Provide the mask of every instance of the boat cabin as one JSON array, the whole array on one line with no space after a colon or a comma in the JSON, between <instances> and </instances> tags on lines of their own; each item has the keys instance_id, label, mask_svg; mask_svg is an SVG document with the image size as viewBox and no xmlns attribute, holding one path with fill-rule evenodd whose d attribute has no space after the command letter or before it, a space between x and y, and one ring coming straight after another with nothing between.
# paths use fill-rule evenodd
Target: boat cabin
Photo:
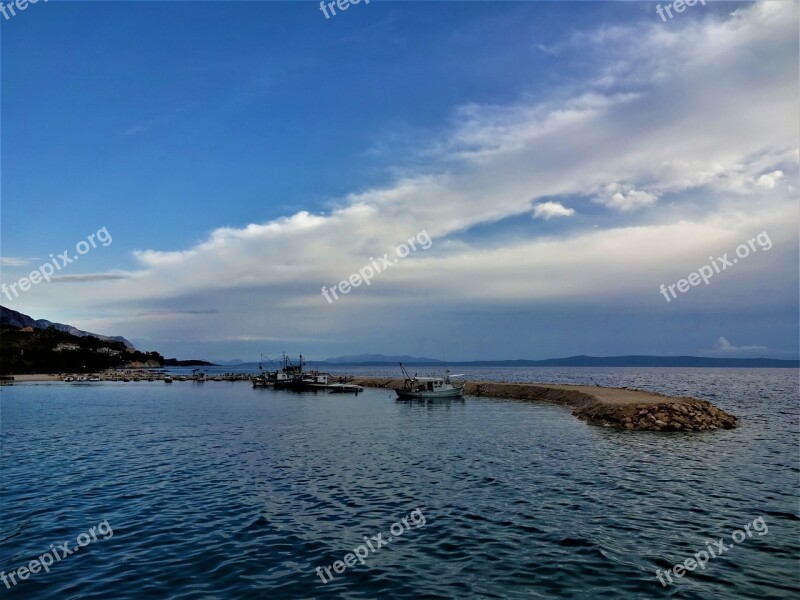
<instances>
[{"instance_id":1,"label":"boat cabin","mask_svg":"<svg viewBox=\"0 0 800 600\"><path fill-rule=\"evenodd\" d=\"M436 377L415 377L413 381L417 390L422 391L434 391L441 390L444 385L444 379Z\"/></svg>"}]
</instances>

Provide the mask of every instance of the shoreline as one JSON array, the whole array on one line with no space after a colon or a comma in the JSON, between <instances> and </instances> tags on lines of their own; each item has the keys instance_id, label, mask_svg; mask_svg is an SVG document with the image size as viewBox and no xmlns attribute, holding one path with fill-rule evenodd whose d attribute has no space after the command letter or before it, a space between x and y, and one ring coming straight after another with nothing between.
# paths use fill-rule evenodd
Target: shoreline
<instances>
[{"instance_id":1,"label":"shoreline","mask_svg":"<svg viewBox=\"0 0 800 600\"><path fill-rule=\"evenodd\" d=\"M470 396L512 399L561 405L572 409L573 415L589 424L628 430L663 431L701 431L736 428L738 423L736 417L720 409L708 401L689 397L675 397L635 389L566 384L512 383L481 381L467 381L464 388L464 394ZM402 387L404 379L354 376L342 376L346 381L364 387L391 389ZM102 381L122 381L129 378L133 381L163 381L164 374L144 371L131 371L123 373L98 373ZM13 379L0 382L6 385L16 383L61 382L64 375L45 374L9 375ZM251 375L238 374L235 378L210 378L206 381L250 381Z\"/></svg>"}]
</instances>

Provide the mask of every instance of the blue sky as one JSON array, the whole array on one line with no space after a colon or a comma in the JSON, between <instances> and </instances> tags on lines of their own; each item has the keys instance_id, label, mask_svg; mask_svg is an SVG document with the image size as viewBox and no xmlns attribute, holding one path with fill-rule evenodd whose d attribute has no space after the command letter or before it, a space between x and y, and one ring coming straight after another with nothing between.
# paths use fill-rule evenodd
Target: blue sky
<instances>
[{"instance_id":1,"label":"blue sky","mask_svg":"<svg viewBox=\"0 0 800 600\"><path fill-rule=\"evenodd\" d=\"M25 313L131 339L139 347L185 358L250 359L284 349L318 358L363 352L404 353L449 359L540 358L577 354L685 354L788 357L798 356L798 11L796 3L694 5L664 24L651 3L373 2L326 19L315 2L40 2L2 23L2 282L11 285L46 260L105 226L113 244L94 249L59 273L64 279L38 285L2 303ZM434 242L329 305L320 293L424 229ZM764 231L772 243L668 303L658 291Z\"/></svg>"}]
</instances>

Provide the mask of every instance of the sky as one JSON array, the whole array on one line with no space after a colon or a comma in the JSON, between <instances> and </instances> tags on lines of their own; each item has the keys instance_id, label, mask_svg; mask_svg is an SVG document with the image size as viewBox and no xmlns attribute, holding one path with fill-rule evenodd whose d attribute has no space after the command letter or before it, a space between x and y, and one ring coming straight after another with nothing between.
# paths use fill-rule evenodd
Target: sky
<instances>
[{"instance_id":1,"label":"sky","mask_svg":"<svg viewBox=\"0 0 800 600\"><path fill-rule=\"evenodd\" d=\"M139 348L181 358L257 360L260 354L301 353L312 359L359 353L407 354L449 360L511 359L639 354L798 358L800 102L798 2L698 3L662 19L651 2L395 2L371 0L326 17L316 2L39 2L0 23L0 272L2 304L25 314L131 340ZM36 270L48 278L26 285L20 281Z\"/></svg>"}]
</instances>

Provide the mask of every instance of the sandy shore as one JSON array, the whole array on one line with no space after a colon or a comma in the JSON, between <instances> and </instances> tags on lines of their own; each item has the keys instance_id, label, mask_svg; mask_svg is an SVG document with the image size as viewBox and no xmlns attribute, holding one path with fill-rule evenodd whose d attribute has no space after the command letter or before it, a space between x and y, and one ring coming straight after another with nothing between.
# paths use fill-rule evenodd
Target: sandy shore
<instances>
[{"instance_id":1,"label":"sandy shore","mask_svg":"<svg viewBox=\"0 0 800 600\"><path fill-rule=\"evenodd\" d=\"M41 374L15 374L8 376L13 378L13 382L31 382L54 381L60 381L63 377L59 375Z\"/></svg>"}]
</instances>

